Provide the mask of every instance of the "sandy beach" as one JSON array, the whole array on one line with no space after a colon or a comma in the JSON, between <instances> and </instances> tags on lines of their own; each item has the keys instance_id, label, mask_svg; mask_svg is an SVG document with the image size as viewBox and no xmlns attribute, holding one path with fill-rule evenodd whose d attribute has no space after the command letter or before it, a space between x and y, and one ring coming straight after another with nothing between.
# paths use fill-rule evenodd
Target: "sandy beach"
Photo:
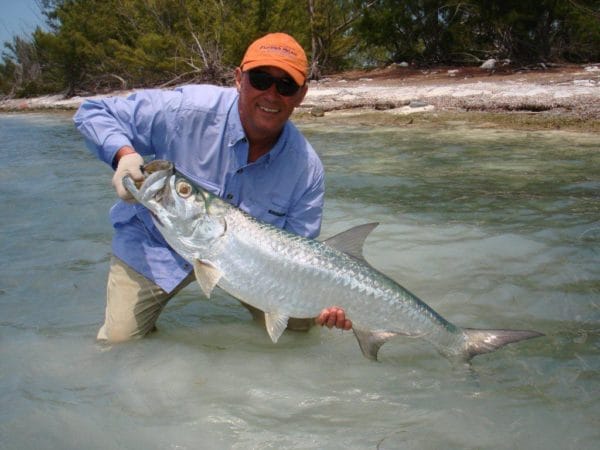
<instances>
[{"instance_id":1,"label":"sandy beach","mask_svg":"<svg viewBox=\"0 0 600 450\"><path fill-rule=\"evenodd\" d=\"M296 114L303 119L368 115L374 120L388 122L407 115L429 119L454 117L458 115L466 120L493 122L501 124L539 128L563 128L584 131L600 131L600 64L588 64L551 67L541 66L520 69L505 67L489 70L476 67L439 67L428 69L419 69L394 65L380 70L347 72L310 82L308 94ZM66 98L60 94L42 97L23 99L11 99L0 101L0 111L4 111L75 110L87 97L78 96ZM119 91L95 96L126 95L133 91Z\"/></svg>"}]
</instances>

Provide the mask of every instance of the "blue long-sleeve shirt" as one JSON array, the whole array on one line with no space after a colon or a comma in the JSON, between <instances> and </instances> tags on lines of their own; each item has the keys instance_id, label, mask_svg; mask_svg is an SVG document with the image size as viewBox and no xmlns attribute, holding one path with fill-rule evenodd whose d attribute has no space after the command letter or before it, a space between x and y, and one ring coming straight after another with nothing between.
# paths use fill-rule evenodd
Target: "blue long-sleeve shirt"
<instances>
[{"instance_id":1,"label":"blue long-sleeve shirt","mask_svg":"<svg viewBox=\"0 0 600 450\"><path fill-rule=\"evenodd\" d=\"M324 192L324 172L321 162L313 148L292 123L287 122L277 142L271 150L253 163L248 163L248 143L240 120L238 108L238 94L235 89L204 85L194 85L169 91L159 90L142 90L127 98L115 97L84 102L74 117L75 124L86 140L87 145L98 158L111 165L118 150L125 145L131 146L142 155L172 161L179 171L202 187L234 204L258 219L303 236L316 237L320 231ZM170 248L154 225L148 211L141 205L120 201L111 208L110 215L115 232L112 245L113 253L135 270L153 281L167 292L171 292L192 270L191 266Z\"/></svg>"}]
</instances>

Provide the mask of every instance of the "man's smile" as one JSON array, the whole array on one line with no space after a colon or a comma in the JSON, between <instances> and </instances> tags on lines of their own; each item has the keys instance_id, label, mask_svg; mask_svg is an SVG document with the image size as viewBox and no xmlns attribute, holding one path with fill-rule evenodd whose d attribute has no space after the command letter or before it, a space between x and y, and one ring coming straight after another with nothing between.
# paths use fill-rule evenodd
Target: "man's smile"
<instances>
[{"instance_id":1,"label":"man's smile","mask_svg":"<svg viewBox=\"0 0 600 450\"><path fill-rule=\"evenodd\" d=\"M262 105L260 105L259 103L258 108L268 113L276 113L280 112L280 109L272 108Z\"/></svg>"}]
</instances>

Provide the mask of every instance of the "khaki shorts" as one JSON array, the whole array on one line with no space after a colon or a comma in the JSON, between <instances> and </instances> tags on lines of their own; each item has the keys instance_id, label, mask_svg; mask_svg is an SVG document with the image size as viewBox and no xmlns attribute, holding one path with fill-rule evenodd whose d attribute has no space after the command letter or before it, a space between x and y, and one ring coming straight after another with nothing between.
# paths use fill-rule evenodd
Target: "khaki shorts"
<instances>
[{"instance_id":1,"label":"khaki shorts","mask_svg":"<svg viewBox=\"0 0 600 450\"><path fill-rule=\"evenodd\" d=\"M115 343L143 337L154 330L158 317L170 299L180 291L195 280L193 272L170 293L166 293L163 289L131 268L117 257L111 257L107 286L107 300L104 323L98 332L97 339ZM314 323L312 319L299 319L289 318L288 329L298 331L307 331ZM255 320L264 323L264 313L256 308L241 302L250 312Z\"/></svg>"}]
</instances>

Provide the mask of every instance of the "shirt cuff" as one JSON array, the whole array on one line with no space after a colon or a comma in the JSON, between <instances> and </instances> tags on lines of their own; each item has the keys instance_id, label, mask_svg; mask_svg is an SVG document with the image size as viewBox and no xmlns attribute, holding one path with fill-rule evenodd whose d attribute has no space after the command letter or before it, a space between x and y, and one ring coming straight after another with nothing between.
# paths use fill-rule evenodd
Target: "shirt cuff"
<instances>
[{"instance_id":1,"label":"shirt cuff","mask_svg":"<svg viewBox=\"0 0 600 450\"><path fill-rule=\"evenodd\" d=\"M126 136L122 135L110 135L104 142L102 146L106 160L104 161L106 162L114 167L114 158L119 149L125 146L129 146L133 148L133 146L130 141Z\"/></svg>"}]
</instances>

